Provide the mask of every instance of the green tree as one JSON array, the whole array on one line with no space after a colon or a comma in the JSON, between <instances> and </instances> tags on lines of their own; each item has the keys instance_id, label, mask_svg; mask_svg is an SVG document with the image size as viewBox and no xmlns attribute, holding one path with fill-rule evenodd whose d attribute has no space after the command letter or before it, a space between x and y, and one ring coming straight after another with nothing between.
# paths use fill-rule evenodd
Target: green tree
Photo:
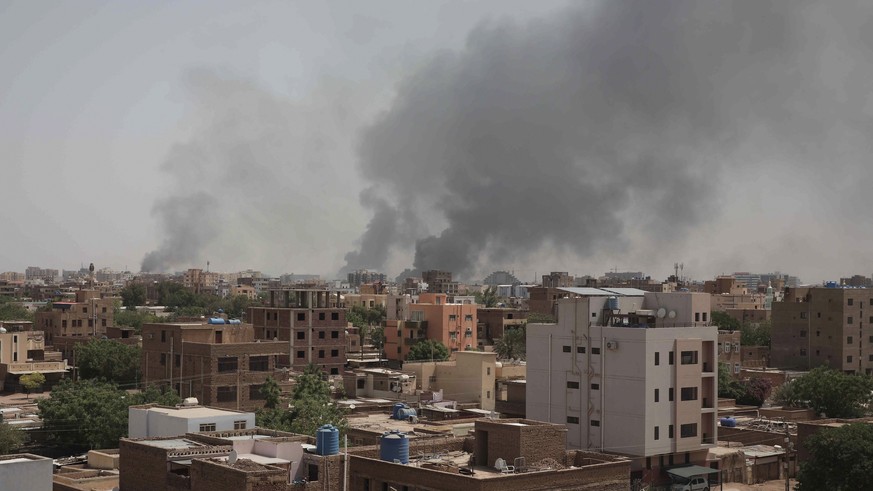
<instances>
[{"instance_id":1,"label":"green tree","mask_svg":"<svg viewBox=\"0 0 873 491\"><path fill-rule=\"evenodd\" d=\"M146 287L140 283L130 283L121 290L122 303L126 307L133 310L136 306L145 305L146 301Z\"/></svg>"},{"instance_id":2,"label":"green tree","mask_svg":"<svg viewBox=\"0 0 873 491\"><path fill-rule=\"evenodd\" d=\"M0 455L8 454L13 452L23 444L24 440L24 435L22 431L5 422L0 421Z\"/></svg>"},{"instance_id":3,"label":"green tree","mask_svg":"<svg viewBox=\"0 0 873 491\"><path fill-rule=\"evenodd\" d=\"M43 429L53 442L64 445L72 445L84 448L117 448L118 440L127 434L128 418L128 406L152 403L170 405L178 404L180 400L173 392L152 387L141 392L132 394L118 388L115 384L97 379L73 381L64 379L52 389L51 397L39 400L38 405L44 424Z\"/></svg>"},{"instance_id":4,"label":"green tree","mask_svg":"<svg viewBox=\"0 0 873 491\"><path fill-rule=\"evenodd\" d=\"M741 329L741 323L736 319L730 316L726 312L718 311L712 311L711 316L712 324L719 328L720 330L735 331Z\"/></svg>"},{"instance_id":5,"label":"green tree","mask_svg":"<svg viewBox=\"0 0 873 491\"><path fill-rule=\"evenodd\" d=\"M529 312L526 322L530 324L531 323L556 323L556 320L554 316L537 312Z\"/></svg>"},{"instance_id":6,"label":"green tree","mask_svg":"<svg viewBox=\"0 0 873 491\"><path fill-rule=\"evenodd\" d=\"M21 321L34 321L34 314L18 303L10 300L4 297L0 297L0 320L7 321L12 321L16 320Z\"/></svg>"},{"instance_id":7,"label":"green tree","mask_svg":"<svg viewBox=\"0 0 873 491\"><path fill-rule=\"evenodd\" d=\"M93 340L89 342L76 344L75 355L80 377L85 379L102 378L114 383L126 386L135 386L139 380L139 372L141 356L141 349L137 346L124 344L110 340Z\"/></svg>"},{"instance_id":8,"label":"green tree","mask_svg":"<svg viewBox=\"0 0 873 491\"><path fill-rule=\"evenodd\" d=\"M266 408L258 412L257 419L258 426L309 435L315 435L317 429L324 424L331 424L339 428L343 433L347 427L346 412L332 400L330 387L326 380L322 371L314 365L310 364L295 380L295 385L291 402L291 409L287 410L282 408L270 409Z\"/></svg>"},{"instance_id":9,"label":"green tree","mask_svg":"<svg viewBox=\"0 0 873 491\"><path fill-rule=\"evenodd\" d=\"M165 320L156 316L152 313L147 311L141 311L120 309L115 312L114 319L115 325L121 327L133 327L137 333L140 333L143 324L165 322Z\"/></svg>"},{"instance_id":10,"label":"green tree","mask_svg":"<svg viewBox=\"0 0 873 491\"><path fill-rule=\"evenodd\" d=\"M23 375L19 377L19 382L25 390L28 398L31 391L42 386L45 382L46 378L42 373L36 372L31 372L33 373Z\"/></svg>"},{"instance_id":11,"label":"green tree","mask_svg":"<svg viewBox=\"0 0 873 491\"><path fill-rule=\"evenodd\" d=\"M482 305L487 308L495 307L498 303L497 288L493 286L489 286L483 290L474 294L475 300L477 304Z\"/></svg>"},{"instance_id":12,"label":"green tree","mask_svg":"<svg viewBox=\"0 0 873 491\"><path fill-rule=\"evenodd\" d=\"M817 491L821 490L840 491L852 491L870 488L870 477L873 473L873 425L863 423L849 424L835 428L823 428L806 439L803 444L809 455L809 459L801 466L798 476L797 491Z\"/></svg>"},{"instance_id":13,"label":"green tree","mask_svg":"<svg viewBox=\"0 0 873 491\"><path fill-rule=\"evenodd\" d=\"M764 321L757 324L743 324L740 330L741 332L741 345L746 346L770 346L771 340L771 326L769 321Z\"/></svg>"},{"instance_id":14,"label":"green tree","mask_svg":"<svg viewBox=\"0 0 873 491\"><path fill-rule=\"evenodd\" d=\"M792 386L777 391L776 396L777 402L798 407L805 407L812 408L817 414L824 414L830 418L851 418L863 416L867 412L873 390L873 378L865 375L853 375L825 367L818 367L801 377L785 384Z\"/></svg>"},{"instance_id":15,"label":"green tree","mask_svg":"<svg viewBox=\"0 0 873 491\"><path fill-rule=\"evenodd\" d=\"M503 337L495 341L494 345L494 349L497 353L499 359L519 359L524 360L526 352L526 326L520 326L513 328L507 328L504 332Z\"/></svg>"},{"instance_id":16,"label":"green tree","mask_svg":"<svg viewBox=\"0 0 873 491\"><path fill-rule=\"evenodd\" d=\"M406 359L409 361L425 360L442 361L448 359L450 353L449 352L448 348L438 341L427 339L418 342L411 347Z\"/></svg>"},{"instance_id":17,"label":"green tree","mask_svg":"<svg viewBox=\"0 0 873 491\"><path fill-rule=\"evenodd\" d=\"M281 389L276 380L271 377L268 377L260 389L260 394L265 398L265 408L270 409L275 409L280 406Z\"/></svg>"}]
</instances>

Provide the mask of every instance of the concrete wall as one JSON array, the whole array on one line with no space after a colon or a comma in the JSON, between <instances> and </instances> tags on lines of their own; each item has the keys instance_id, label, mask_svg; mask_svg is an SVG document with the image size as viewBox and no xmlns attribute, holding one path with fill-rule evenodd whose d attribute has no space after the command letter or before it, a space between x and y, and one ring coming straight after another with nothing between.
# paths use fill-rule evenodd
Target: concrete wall
<instances>
[{"instance_id":1,"label":"concrete wall","mask_svg":"<svg viewBox=\"0 0 873 491\"><path fill-rule=\"evenodd\" d=\"M49 458L28 454L13 454L0 457L0 488L18 491L52 491L52 484L53 462Z\"/></svg>"}]
</instances>

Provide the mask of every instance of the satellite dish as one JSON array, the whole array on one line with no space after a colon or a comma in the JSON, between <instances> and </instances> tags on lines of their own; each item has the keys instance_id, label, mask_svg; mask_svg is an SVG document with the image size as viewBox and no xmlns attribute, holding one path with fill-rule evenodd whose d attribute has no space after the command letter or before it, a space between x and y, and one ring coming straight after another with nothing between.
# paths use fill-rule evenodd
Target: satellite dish
<instances>
[{"instance_id":1,"label":"satellite dish","mask_svg":"<svg viewBox=\"0 0 873 491\"><path fill-rule=\"evenodd\" d=\"M354 410L356 407L356 405L354 404L350 404L349 407L350 410Z\"/></svg>"},{"instance_id":2,"label":"satellite dish","mask_svg":"<svg viewBox=\"0 0 873 491\"><path fill-rule=\"evenodd\" d=\"M228 463L232 465L236 462L238 458L238 454L236 450L231 450L231 451L228 457Z\"/></svg>"},{"instance_id":3,"label":"satellite dish","mask_svg":"<svg viewBox=\"0 0 873 491\"><path fill-rule=\"evenodd\" d=\"M668 314L668 316L670 319L674 319L676 317L676 313L674 310L670 310Z\"/></svg>"},{"instance_id":4,"label":"satellite dish","mask_svg":"<svg viewBox=\"0 0 873 491\"><path fill-rule=\"evenodd\" d=\"M657 310L657 317L662 319L665 317L666 313L666 309L662 307Z\"/></svg>"}]
</instances>

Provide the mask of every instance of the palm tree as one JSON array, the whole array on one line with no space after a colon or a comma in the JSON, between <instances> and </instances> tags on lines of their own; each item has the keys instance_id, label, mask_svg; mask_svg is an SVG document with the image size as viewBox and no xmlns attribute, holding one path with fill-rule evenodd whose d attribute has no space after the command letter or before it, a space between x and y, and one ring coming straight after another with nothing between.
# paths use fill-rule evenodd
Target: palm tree
<instances>
[{"instance_id":1,"label":"palm tree","mask_svg":"<svg viewBox=\"0 0 873 491\"><path fill-rule=\"evenodd\" d=\"M494 349L500 359L525 359L526 351L526 326L519 326L521 327L512 328L505 330L503 337L497 340L494 345Z\"/></svg>"}]
</instances>

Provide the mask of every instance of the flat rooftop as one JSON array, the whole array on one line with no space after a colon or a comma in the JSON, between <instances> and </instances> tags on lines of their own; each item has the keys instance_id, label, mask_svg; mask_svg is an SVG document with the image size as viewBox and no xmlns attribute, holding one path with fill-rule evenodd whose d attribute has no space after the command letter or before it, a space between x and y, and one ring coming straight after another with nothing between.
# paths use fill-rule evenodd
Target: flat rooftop
<instances>
[{"instance_id":1,"label":"flat rooftop","mask_svg":"<svg viewBox=\"0 0 873 491\"><path fill-rule=\"evenodd\" d=\"M139 443L155 447L173 450L195 448L206 446L204 444L183 438L174 438L172 439L148 439L139 441Z\"/></svg>"},{"instance_id":2,"label":"flat rooftop","mask_svg":"<svg viewBox=\"0 0 873 491\"><path fill-rule=\"evenodd\" d=\"M150 411L166 414L172 416L186 418L203 418L233 415L249 414L248 412L215 408L204 406L171 407L161 406L132 406L136 409L146 409Z\"/></svg>"}]
</instances>

